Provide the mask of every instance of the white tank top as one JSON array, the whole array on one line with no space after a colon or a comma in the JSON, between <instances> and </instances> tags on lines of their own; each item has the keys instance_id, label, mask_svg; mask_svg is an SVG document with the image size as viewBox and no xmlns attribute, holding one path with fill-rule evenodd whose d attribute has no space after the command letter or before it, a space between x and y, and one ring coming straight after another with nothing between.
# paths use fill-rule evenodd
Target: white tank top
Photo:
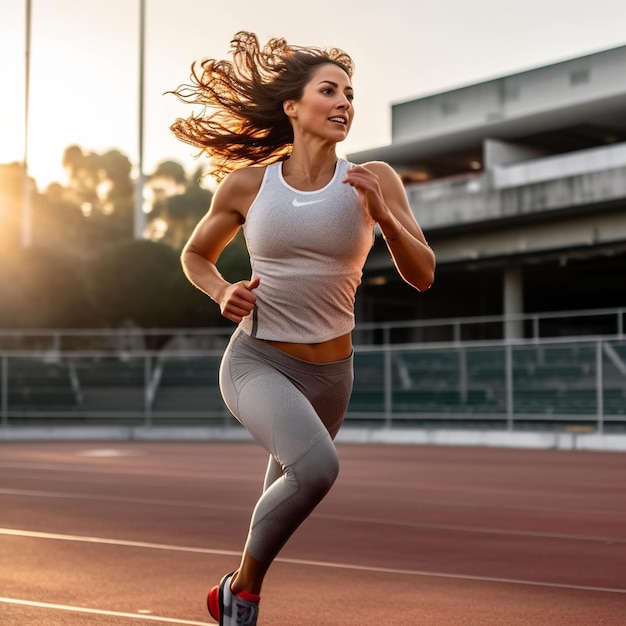
<instances>
[{"instance_id":1,"label":"white tank top","mask_svg":"<svg viewBox=\"0 0 626 626\"><path fill-rule=\"evenodd\" d=\"M249 209L243 229L250 257L253 277L260 277L260 285L254 292L257 298L254 310L239 324L246 334L262 339L300 343L316 343L329 340L350 332L354 326L354 304L356 291L361 281L363 267L374 241L374 222L361 207L355 190L343 181L346 171L353 165L339 158L332 180L323 188L315 191L300 191L287 184L282 175L282 161L267 166L259 191Z\"/></svg>"}]
</instances>

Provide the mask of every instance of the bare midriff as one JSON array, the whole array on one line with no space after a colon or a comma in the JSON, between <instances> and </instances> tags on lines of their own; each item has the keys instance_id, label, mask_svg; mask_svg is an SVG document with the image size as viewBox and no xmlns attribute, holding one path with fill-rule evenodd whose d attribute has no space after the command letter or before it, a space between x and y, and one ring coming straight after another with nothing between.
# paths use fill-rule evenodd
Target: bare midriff
<instances>
[{"instance_id":1,"label":"bare midriff","mask_svg":"<svg viewBox=\"0 0 626 626\"><path fill-rule=\"evenodd\" d=\"M328 363L342 360L348 358L352 353L352 349L351 332L339 337L323 342L311 344L301 343L283 342L268 340L264 340L269 344L290 355L303 360L315 363Z\"/></svg>"}]
</instances>

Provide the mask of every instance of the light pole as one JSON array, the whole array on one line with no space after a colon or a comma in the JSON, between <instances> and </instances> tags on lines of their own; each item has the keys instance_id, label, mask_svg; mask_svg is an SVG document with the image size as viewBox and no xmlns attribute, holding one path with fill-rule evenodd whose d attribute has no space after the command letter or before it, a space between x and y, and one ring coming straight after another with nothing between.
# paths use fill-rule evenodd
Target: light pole
<instances>
[{"instance_id":1,"label":"light pole","mask_svg":"<svg viewBox=\"0 0 626 626\"><path fill-rule=\"evenodd\" d=\"M145 56L145 15L146 11L145 0L140 0L139 33L139 74L138 113L138 168L135 198L134 225L134 239L142 239L144 235L145 223L145 214L143 209L144 199L144 184L145 180L144 173L144 100L144 78Z\"/></svg>"},{"instance_id":2,"label":"light pole","mask_svg":"<svg viewBox=\"0 0 626 626\"><path fill-rule=\"evenodd\" d=\"M23 196L21 222L21 234L22 246L26 248L31 246L32 242L32 192L29 178L28 163L29 123L30 93L30 51L31 29L31 0L26 0L26 13L25 17L26 21L25 34L25 86L24 111L25 115L24 122L24 141L23 164Z\"/></svg>"}]
</instances>

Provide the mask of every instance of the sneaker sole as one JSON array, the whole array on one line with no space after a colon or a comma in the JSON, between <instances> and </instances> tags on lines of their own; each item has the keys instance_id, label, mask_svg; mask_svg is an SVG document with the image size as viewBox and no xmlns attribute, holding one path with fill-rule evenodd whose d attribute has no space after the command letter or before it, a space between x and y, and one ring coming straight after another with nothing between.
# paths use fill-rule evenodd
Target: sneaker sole
<instances>
[{"instance_id":1,"label":"sneaker sole","mask_svg":"<svg viewBox=\"0 0 626 626\"><path fill-rule=\"evenodd\" d=\"M219 585L212 588L207 597L207 608L210 615L220 626L224 626L224 608L227 602L229 605L231 601L230 582L235 572L231 572L222 578Z\"/></svg>"}]
</instances>

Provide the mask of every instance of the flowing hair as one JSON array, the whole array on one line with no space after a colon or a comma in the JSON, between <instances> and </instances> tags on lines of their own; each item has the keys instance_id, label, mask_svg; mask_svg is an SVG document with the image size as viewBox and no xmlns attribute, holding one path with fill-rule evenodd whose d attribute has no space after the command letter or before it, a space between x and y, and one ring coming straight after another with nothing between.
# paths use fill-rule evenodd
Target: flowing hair
<instances>
[{"instance_id":1,"label":"flowing hair","mask_svg":"<svg viewBox=\"0 0 626 626\"><path fill-rule=\"evenodd\" d=\"M293 128L283 109L283 101L301 98L304 87L315 69L324 63L334 63L352 77L354 66L352 59L343 51L335 48L325 49L289 45L283 38L273 38L261 49L257 36L253 33L242 31L236 34L231 42L232 61L209 59L192 63L190 83L181 85L171 92L183 102L202 106L199 113L176 119L170 128L178 139L200 149L197 156L205 154L209 157L211 175L220 181L231 171L243 166L268 164L285 158L289 155L293 141Z\"/></svg>"}]
</instances>

